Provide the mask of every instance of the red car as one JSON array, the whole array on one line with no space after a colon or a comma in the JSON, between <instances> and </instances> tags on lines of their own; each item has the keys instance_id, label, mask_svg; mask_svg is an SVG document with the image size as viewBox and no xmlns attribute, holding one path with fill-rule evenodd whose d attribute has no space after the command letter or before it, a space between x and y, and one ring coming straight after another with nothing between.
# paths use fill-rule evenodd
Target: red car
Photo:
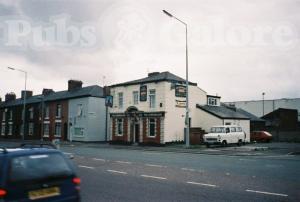
<instances>
[{"instance_id":1,"label":"red car","mask_svg":"<svg viewBox=\"0 0 300 202\"><path fill-rule=\"evenodd\" d=\"M253 131L252 133L251 131L250 139L251 141L262 142L270 142L272 140L272 136L269 132L265 131Z\"/></svg>"}]
</instances>

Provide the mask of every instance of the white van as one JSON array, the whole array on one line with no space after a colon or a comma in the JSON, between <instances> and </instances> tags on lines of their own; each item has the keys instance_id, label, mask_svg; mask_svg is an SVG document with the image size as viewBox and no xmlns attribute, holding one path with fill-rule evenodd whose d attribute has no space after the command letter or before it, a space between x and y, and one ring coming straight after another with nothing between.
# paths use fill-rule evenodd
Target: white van
<instances>
[{"instance_id":1,"label":"white van","mask_svg":"<svg viewBox=\"0 0 300 202\"><path fill-rule=\"evenodd\" d=\"M240 126L232 125L224 125L220 126L216 126L212 127L210 133L204 135L203 138L204 142L206 145L208 147L213 144L222 144L220 145L225 146L228 144L232 144L234 143L238 145L239 146L242 144L244 144L246 139L246 134Z\"/></svg>"}]
</instances>

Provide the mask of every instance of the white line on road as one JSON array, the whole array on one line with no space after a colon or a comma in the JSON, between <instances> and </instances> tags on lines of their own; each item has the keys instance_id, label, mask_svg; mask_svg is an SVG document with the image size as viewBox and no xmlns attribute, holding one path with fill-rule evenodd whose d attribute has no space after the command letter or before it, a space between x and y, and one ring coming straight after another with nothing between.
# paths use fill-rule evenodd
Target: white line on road
<instances>
[{"instance_id":1,"label":"white line on road","mask_svg":"<svg viewBox=\"0 0 300 202\"><path fill-rule=\"evenodd\" d=\"M97 161L101 161L105 162L106 160L105 159L93 158L93 160Z\"/></svg>"},{"instance_id":2,"label":"white line on road","mask_svg":"<svg viewBox=\"0 0 300 202\"><path fill-rule=\"evenodd\" d=\"M194 172L195 170L196 169L185 168L181 168L181 169L186 171L190 171Z\"/></svg>"},{"instance_id":3,"label":"white line on road","mask_svg":"<svg viewBox=\"0 0 300 202\"><path fill-rule=\"evenodd\" d=\"M168 178L154 176L146 175L141 175L141 177L150 178L158 179L162 180L166 180Z\"/></svg>"},{"instance_id":4,"label":"white line on road","mask_svg":"<svg viewBox=\"0 0 300 202\"><path fill-rule=\"evenodd\" d=\"M117 163L128 164L132 164L132 162L124 161L116 161Z\"/></svg>"},{"instance_id":5,"label":"white line on road","mask_svg":"<svg viewBox=\"0 0 300 202\"><path fill-rule=\"evenodd\" d=\"M147 166L153 167L166 168L167 166L160 165L152 164L144 164Z\"/></svg>"},{"instance_id":6,"label":"white line on road","mask_svg":"<svg viewBox=\"0 0 300 202\"><path fill-rule=\"evenodd\" d=\"M216 185L210 184L201 183L189 181L186 183L191 184L204 186L215 187L216 187Z\"/></svg>"},{"instance_id":7,"label":"white line on road","mask_svg":"<svg viewBox=\"0 0 300 202\"><path fill-rule=\"evenodd\" d=\"M90 169L94 169L96 168L92 167L82 165L78 165L78 167L80 167Z\"/></svg>"},{"instance_id":8,"label":"white line on road","mask_svg":"<svg viewBox=\"0 0 300 202\"><path fill-rule=\"evenodd\" d=\"M121 174L125 174L126 176L127 172L126 172L114 170L107 170L108 172Z\"/></svg>"},{"instance_id":9,"label":"white line on road","mask_svg":"<svg viewBox=\"0 0 300 202\"><path fill-rule=\"evenodd\" d=\"M248 189L245 191L250 192L259 193L262 194L273 195L287 197L289 196L285 194L276 193L268 192L261 191L249 190Z\"/></svg>"},{"instance_id":10,"label":"white line on road","mask_svg":"<svg viewBox=\"0 0 300 202\"><path fill-rule=\"evenodd\" d=\"M64 152L64 154L69 155L73 155L73 153Z\"/></svg>"}]
</instances>

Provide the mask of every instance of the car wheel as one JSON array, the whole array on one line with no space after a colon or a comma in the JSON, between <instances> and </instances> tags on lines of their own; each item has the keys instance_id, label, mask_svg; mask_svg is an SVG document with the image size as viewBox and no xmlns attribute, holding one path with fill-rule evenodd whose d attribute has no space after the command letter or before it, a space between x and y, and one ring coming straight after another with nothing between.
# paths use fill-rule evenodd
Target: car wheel
<instances>
[{"instance_id":1,"label":"car wheel","mask_svg":"<svg viewBox=\"0 0 300 202\"><path fill-rule=\"evenodd\" d=\"M225 140L222 142L222 146L225 147L227 146L227 142Z\"/></svg>"},{"instance_id":2,"label":"car wheel","mask_svg":"<svg viewBox=\"0 0 300 202\"><path fill-rule=\"evenodd\" d=\"M240 146L242 145L242 140L241 139L239 140L238 141L237 145Z\"/></svg>"},{"instance_id":3,"label":"car wheel","mask_svg":"<svg viewBox=\"0 0 300 202\"><path fill-rule=\"evenodd\" d=\"M207 143L206 146L208 148L211 146Z\"/></svg>"}]
</instances>

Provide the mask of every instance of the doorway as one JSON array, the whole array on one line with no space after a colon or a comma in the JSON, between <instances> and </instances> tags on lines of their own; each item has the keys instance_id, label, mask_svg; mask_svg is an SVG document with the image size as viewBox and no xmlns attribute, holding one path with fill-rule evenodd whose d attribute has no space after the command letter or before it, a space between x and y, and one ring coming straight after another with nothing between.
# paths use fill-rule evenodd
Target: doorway
<instances>
[{"instance_id":1,"label":"doorway","mask_svg":"<svg viewBox=\"0 0 300 202\"><path fill-rule=\"evenodd\" d=\"M140 130L140 126L137 122L135 125L134 123L134 128L135 142L138 143L139 143Z\"/></svg>"}]
</instances>

